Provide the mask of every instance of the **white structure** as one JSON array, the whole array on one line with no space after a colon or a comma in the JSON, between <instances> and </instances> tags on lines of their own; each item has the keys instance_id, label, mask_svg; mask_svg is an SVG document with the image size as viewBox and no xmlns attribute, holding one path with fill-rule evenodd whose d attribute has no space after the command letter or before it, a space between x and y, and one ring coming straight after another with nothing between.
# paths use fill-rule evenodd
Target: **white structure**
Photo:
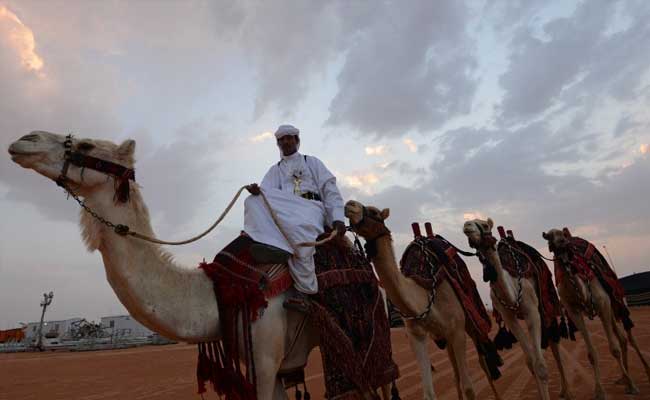
<instances>
[{"instance_id":1,"label":"white structure","mask_svg":"<svg viewBox=\"0 0 650 400\"><path fill-rule=\"evenodd\" d=\"M122 315L118 316L101 317L101 325L104 330L112 336L126 338L145 338L154 334L154 332L150 330L131 317L130 315Z\"/></svg>"},{"instance_id":2,"label":"white structure","mask_svg":"<svg viewBox=\"0 0 650 400\"><path fill-rule=\"evenodd\" d=\"M71 318L71 319L51 321L45 321L43 325L43 335L44 339L51 339L58 338L60 339L70 332L70 328L72 324L81 320L81 318ZM30 322L24 326L25 340L26 344L36 344L37 340L39 322Z\"/></svg>"}]
</instances>

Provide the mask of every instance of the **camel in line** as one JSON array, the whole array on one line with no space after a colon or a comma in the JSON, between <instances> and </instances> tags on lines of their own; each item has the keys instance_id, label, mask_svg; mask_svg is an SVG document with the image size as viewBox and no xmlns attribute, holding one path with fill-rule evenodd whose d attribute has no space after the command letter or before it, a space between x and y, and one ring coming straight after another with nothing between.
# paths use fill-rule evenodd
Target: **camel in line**
<instances>
[{"instance_id":1,"label":"camel in line","mask_svg":"<svg viewBox=\"0 0 650 400\"><path fill-rule=\"evenodd\" d=\"M641 360L650 381L650 368L639 348L630 329L626 329L628 339L617 321L612 302L608 293L597 278L592 279L587 282L574 273L570 265L574 255L570 245L572 238L568 230L553 229L543 233L543 238L548 240L549 248L554 254L556 266L556 281L561 301L569 317L582 334L587 347L589 360L593 367L595 378L595 399L601 400L606 398L602 385L597 353L593 345L591 335L585 325L584 316L591 318L599 315L605 331L611 354L617 361L622 372L622 376L617 383L626 385L625 393L638 395L639 391L628 372L627 340L631 343ZM562 274L563 278L558 279L558 275Z\"/></svg>"},{"instance_id":2,"label":"camel in line","mask_svg":"<svg viewBox=\"0 0 650 400\"><path fill-rule=\"evenodd\" d=\"M424 399L435 399L430 360L426 348L427 337L446 340L448 353L455 375L459 399L475 399L476 395L468 371L465 350L466 346L465 315L461 304L448 281L443 281L437 289L436 296L428 314L421 320L405 319L405 325L411 347L416 356L422 379ZM389 215L389 209L380 210L374 207L364 205L356 201L348 201L345 206L345 215L350 221L353 230L367 241L368 255L372 262L380 281L386 292L387 298L405 314L414 316L419 314L427 308L429 301L429 292L420 286L412 279L406 277L400 272L394 253L391 234L385 223ZM485 372L496 398L500 398L485 364L481 361L481 366Z\"/></svg>"},{"instance_id":3,"label":"camel in line","mask_svg":"<svg viewBox=\"0 0 650 400\"><path fill-rule=\"evenodd\" d=\"M121 236L80 209L80 223L83 239L89 251L97 250L101 253L108 281L120 301L134 318L148 328L170 339L192 343L220 340L220 319L212 282L201 269L183 267L174 262L173 257L158 245L134 238ZM282 383L277 377L279 372L292 370L304 366L311 350L318 345L319 334L310 322L299 335L304 314L284 309L283 303L290 292L268 299L268 306L261 317L252 324L252 338L257 380L257 400L288 399ZM67 169L67 179L77 195L83 197L85 205L107 220L128 226L133 230L150 237L155 237L150 221L148 209L136 184L127 185L130 200L126 202L115 201L119 178L90 168L83 168L70 164ZM66 136L47 132L35 131L12 143L8 150L13 161L46 177L56 181L62 172L65 160ZM127 140L118 145L109 141L72 138L70 150L128 168L133 168L134 162L135 141ZM382 388L384 399L388 399L388 388ZM240 334L239 348L243 349L243 338Z\"/></svg>"},{"instance_id":4,"label":"camel in line","mask_svg":"<svg viewBox=\"0 0 650 400\"><path fill-rule=\"evenodd\" d=\"M483 263L485 270L489 271L488 275L493 274L490 283L490 294L493 306L501 315L507 328L511 331L519 342L526 357L526 364L536 381L539 397L543 400L549 400L548 381L548 369L541 349L542 337L542 323L539 308L539 301L536 289L537 281L533 278L512 276L503 266L496 246L497 241L491 233L494 226L493 222L489 217L487 221L477 219L466 221L463 227L463 232L468 238L469 245L477 250ZM549 340L553 355L557 363L561 378L561 388L560 397L566 399L572 398L568 386L568 382L557 344L553 340ZM523 316L528 330L528 335L518 321L518 316Z\"/></svg>"}]
</instances>

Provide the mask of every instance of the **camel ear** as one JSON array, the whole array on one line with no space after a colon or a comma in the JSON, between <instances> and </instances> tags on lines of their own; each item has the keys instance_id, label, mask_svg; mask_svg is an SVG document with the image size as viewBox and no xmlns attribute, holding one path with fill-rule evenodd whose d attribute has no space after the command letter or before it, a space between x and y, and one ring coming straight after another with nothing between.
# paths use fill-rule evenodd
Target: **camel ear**
<instances>
[{"instance_id":1,"label":"camel ear","mask_svg":"<svg viewBox=\"0 0 650 400\"><path fill-rule=\"evenodd\" d=\"M382 220L386 220L389 217L390 213L389 209L387 207L380 212L380 217L381 215Z\"/></svg>"},{"instance_id":2,"label":"camel ear","mask_svg":"<svg viewBox=\"0 0 650 400\"><path fill-rule=\"evenodd\" d=\"M492 219L488 217L487 222L488 226L491 231L494 226L494 223Z\"/></svg>"},{"instance_id":3,"label":"camel ear","mask_svg":"<svg viewBox=\"0 0 650 400\"><path fill-rule=\"evenodd\" d=\"M543 231L542 236L545 240L549 240L549 237L545 231L544 233Z\"/></svg>"},{"instance_id":4,"label":"camel ear","mask_svg":"<svg viewBox=\"0 0 650 400\"><path fill-rule=\"evenodd\" d=\"M135 147L136 143L135 140L129 139L127 140L126 140L118 147L117 151L120 155L129 157L134 155Z\"/></svg>"}]
</instances>

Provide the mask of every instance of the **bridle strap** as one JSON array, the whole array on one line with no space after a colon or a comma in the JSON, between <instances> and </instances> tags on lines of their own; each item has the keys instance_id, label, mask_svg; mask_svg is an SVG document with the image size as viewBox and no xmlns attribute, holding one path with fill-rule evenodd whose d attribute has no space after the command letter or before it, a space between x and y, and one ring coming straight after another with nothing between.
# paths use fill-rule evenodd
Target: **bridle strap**
<instances>
[{"instance_id":1,"label":"bridle strap","mask_svg":"<svg viewBox=\"0 0 650 400\"><path fill-rule=\"evenodd\" d=\"M116 179L116 196L122 202L128 201L130 188L129 185L129 180L135 181L135 173L134 169L123 166L119 164L93 157L73 150L72 134L68 134L63 144L65 150L64 155L64 163L60 174L56 180L56 184L66 189L67 175L70 163L80 168L88 168L93 170L111 175Z\"/></svg>"},{"instance_id":2,"label":"bridle strap","mask_svg":"<svg viewBox=\"0 0 650 400\"><path fill-rule=\"evenodd\" d=\"M68 134L63 144L64 148L64 163L61 172L56 181L57 185L61 187L66 188L67 174L69 168L71 152L72 152L72 134Z\"/></svg>"}]
</instances>

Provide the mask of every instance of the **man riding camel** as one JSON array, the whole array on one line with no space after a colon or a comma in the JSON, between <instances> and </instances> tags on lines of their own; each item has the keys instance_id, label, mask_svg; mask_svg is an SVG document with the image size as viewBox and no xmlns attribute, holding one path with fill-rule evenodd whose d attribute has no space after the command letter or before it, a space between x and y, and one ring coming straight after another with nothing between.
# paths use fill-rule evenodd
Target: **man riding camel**
<instances>
[{"instance_id":1,"label":"man riding camel","mask_svg":"<svg viewBox=\"0 0 650 400\"><path fill-rule=\"evenodd\" d=\"M252 195L245 200L245 211L244 230L256 243L250 248L253 255L274 263L287 261L293 278L296 294L285 302L284 307L307 313L309 307L308 295L318 293L318 288L313 257L315 247L297 247L297 243L313 241L324 232L324 226L332 226L341 238L345 233L344 208L342 197L337 187L335 177L318 158L304 155L298 152L300 145L299 129L291 125L282 125L274 132L281 155L281 160L270 168L259 186L255 182L246 188ZM275 214L279 223L289 240L282 234L263 200L259 195L262 190Z\"/></svg>"}]
</instances>

